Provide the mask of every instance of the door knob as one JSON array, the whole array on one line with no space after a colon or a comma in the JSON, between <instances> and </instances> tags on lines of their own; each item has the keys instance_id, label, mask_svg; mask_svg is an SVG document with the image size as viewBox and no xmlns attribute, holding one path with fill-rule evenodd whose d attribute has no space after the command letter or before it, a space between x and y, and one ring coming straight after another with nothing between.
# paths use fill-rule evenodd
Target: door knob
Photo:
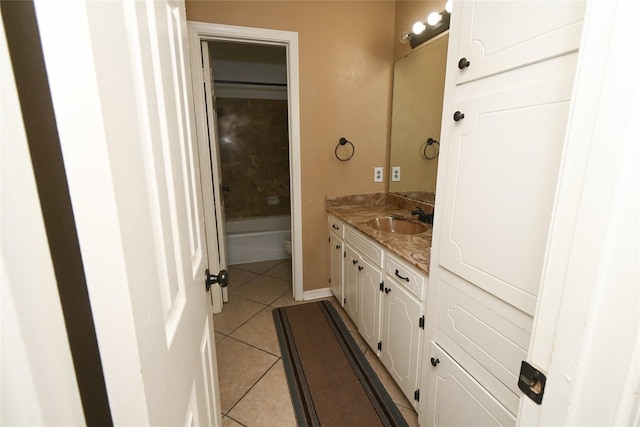
<instances>
[{"instance_id":1,"label":"door knob","mask_svg":"<svg viewBox=\"0 0 640 427\"><path fill-rule=\"evenodd\" d=\"M461 120L464 119L465 115L459 111L456 111L453 116L454 121L456 121L456 122Z\"/></svg>"},{"instance_id":2,"label":"door knob","mask_svg":"<svg viewBox=\"0 0 640 427\"><path fill-rule=\"evenodd\" d=\"M469 61L464 57L460 59L458 63L458 68L461 70L470 66L470 61Z\"/></svg>"},{"instance_id":3,"label":"door knob","mask_svg":"<svg viewBox=\"0 0 640 427\"><path fill-rule=\"evenodd\" d=\"M439 359L431 357L433 358L430 359L431 364L435 367L436 366L440 363Z\"/></svg>"},{"instance_id":4,"label":"door knob","mask_svg":"<svg viewBox=\"0 0 640 427\"><path fill-rule=\"evenodd\" d=\"M208 292L211 286L216 283L220 284L221 287L226 287L228 284L228 272L224 269L220 271L217 275L210 274L209 269L206 269L205 274L205 287Z\"/></svg>"}]
</instances>

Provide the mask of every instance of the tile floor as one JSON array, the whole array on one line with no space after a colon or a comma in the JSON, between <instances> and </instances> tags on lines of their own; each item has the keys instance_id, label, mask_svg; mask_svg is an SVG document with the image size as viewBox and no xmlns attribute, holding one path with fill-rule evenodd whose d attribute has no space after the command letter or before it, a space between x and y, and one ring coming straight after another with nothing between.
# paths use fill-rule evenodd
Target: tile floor
<instances>
[{"instance_id":1,"label":"tile floor","mask_svg":"<svg viewBox=\"0 0 640 427\"><path fill-rule=\"evenodd\" d=\"M295 418L280 354L272 313L272 308L298 304L292 297L291 259L237 265L229 267L229 302L225 305L222 313L214 316L221 405L223 414L223 427L257 427L261 426L296 427ZM353 334L365 355L410 426L418 426L416 414L374 354L359 336L355 326L333 297L334 305L338 308L348 328Z\"/></svg>"}]
</instances>

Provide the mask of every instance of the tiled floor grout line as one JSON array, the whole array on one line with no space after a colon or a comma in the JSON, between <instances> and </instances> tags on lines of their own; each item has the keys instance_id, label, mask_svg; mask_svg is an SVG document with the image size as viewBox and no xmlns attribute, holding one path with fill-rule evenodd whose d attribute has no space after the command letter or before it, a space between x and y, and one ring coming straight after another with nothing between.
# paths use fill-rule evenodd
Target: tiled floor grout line
<instances>
[{"instance_id":1,"label":"tiled floor grout line","mask_svg":"<svg viewBox=\"0 0 640 427\"><path fill-rule=\"evenodd\" d=\"M241 396L227 412L225 415L229 414L243 399L248 394L250 393L253 388L254 387L266 376L281 359L281 357L277 357L277 358L271 366L267 369L265 371L254 383L251 387L249 387L245 393ZM271 353L266 352L270 355Z\"/></svg>"},{"instance_id":2,"label":"tiled floor grout line","mask_svg":"<svg viewBox=\"0 0 640 427\"><path fill-rule=\"evenodd\" d=\"M260 306L259 310L227 333L215 331L223 337L217 344L221 343L228 338L259 351L267 355L275 357L275 359L271 365L266 365L268 367L238 399L233 404L227 411L223 413L223 417L227 418L238 425L245 427L248 426L229 415L254 389L273 369L282 359L282 355L275 354L270 351L245 341L231 335L238 331L261 314L268 308L271 310L285 306L290 303L283 301L282 305L274 306L273 304L279 301L286 295L292 293L292 279L283 278L282 272L278 275L272 271L288 260L282 260L265 271L260 273L246 268L242 268L243 264L230 266L253 277L241 284L233 287L233 290L229 290L230 302L233 297ZM238 291L261 277L289 282L291 287L267 304L263 302L235 294ZM403 403L394 401L395 405L406 410L414 410L414 408ZM369 348L365 346L361 351L364 356L369 352ZM352 335L358 333L357 326L354 326L355 330L348 329ZM271 271L273 275L269 274Z\"/></svg>"}]
</instances>

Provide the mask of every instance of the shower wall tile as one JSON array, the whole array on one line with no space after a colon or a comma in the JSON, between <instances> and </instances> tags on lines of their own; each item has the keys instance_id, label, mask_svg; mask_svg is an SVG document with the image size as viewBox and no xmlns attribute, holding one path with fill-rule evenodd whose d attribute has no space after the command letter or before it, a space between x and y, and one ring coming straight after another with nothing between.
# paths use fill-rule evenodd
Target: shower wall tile
<instances>
[{"instance_id":1,"label":"shower wall tile","mask_svg":"<svg viewBox=\"0 0 640 427\"><path fill-rule=\"evenodd\" d=\"M218 129L223 185L230 190L224 193L226 219L233 219L290 214L288 107L286 100L217 98ZM268 205L269 197L278 197L279 205Z\"/></svg>"}]
</instances>

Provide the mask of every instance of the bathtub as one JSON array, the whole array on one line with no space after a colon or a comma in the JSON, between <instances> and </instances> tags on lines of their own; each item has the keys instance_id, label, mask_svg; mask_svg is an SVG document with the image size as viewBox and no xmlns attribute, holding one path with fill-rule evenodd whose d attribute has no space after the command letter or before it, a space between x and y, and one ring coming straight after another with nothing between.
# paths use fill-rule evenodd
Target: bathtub
<instances>
[{"instance_id":1,"label":"bathtub","mask_svg":"<svg viewBox=\"0 0 640 427\"><path fill-rule=\"evenodd\" d=\"M289 258L284 248L284 240L291 240L291 217L287 215L279 216L226 220L226 233L227 261L228 265Z\"/></svg>"}]
</instances>

